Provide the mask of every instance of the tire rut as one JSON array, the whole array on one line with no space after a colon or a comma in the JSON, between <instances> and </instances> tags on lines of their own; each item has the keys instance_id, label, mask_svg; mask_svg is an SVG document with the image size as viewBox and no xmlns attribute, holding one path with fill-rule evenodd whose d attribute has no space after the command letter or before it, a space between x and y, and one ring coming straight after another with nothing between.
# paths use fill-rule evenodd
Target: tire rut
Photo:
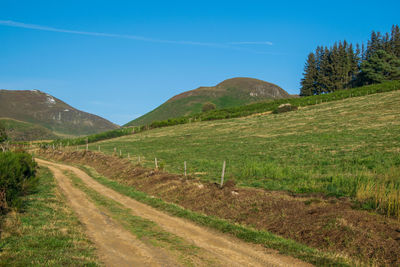
<instances>
[{"instance_id":1,"label":"tire rut","mask_svg":"<svg viewBox=\"0 0 400 267\"><path fill-rule=\"evenodd\" d=\"M279 254L275 251L264 247L260 245L250 244L228 235L220 233L216 231L202 227L188 220L169 215L117 192L99 183L80 169L69 165L55 163L37 159L38 163L57 169L72 171L78 177L88 186L99 193L112 199L131 209L132 214L153 221L166 231L176 235L201 248L211 254L226 266L311 266L311 264L305 263L297 259Z\"/></svg>"},{"instance_id":2,"label":"tire rut","mask_svg":"<svg viewBox=\"0 0 400 267\"><path fill-rule=\"evenodd\" d=\"M99 258L104 262L106 266L175 266L180 265L170 259L166 259L159 250L153 249L144 244L112 219L99 210L93 203L89 201L84 193L73 186L69 178L65 176L59 168L49 165L45 165L53 172L59 188L82 223L85 225L86 233L98 249Z\"/></svg>"}]
</instances>

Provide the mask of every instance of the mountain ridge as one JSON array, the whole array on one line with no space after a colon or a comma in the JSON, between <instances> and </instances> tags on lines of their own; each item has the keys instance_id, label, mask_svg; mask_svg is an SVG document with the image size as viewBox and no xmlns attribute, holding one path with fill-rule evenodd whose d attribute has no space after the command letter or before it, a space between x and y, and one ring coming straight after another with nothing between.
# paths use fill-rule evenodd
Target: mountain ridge
<instances>
[{"instance_id":1,"label":"mountain ridge","mask_svg":"<svg viewBox=\"0 0 400 267\"><path fill-rule=\"evenodd\" d=\"M119 128L119 126L99 116L76 109L63 101L51 95L39 90L12 90L0 89L0 117L12 119L42 126L50 130L58 135L66 135L75 136L91 134Z\"/></svg>"},{"instance_id":2,"label":"mountain ridge","mask_svg":"<svg viewBox=\"0 0 400 267\"><path fill-rule=\"evenodd\" d=\"M214 86L202 86L195 89L183 92L172 97L155 109L138 118L135 119L124 126L136 126L148 124L157 120L162 120L189 115L201 112L202 105L207 102L212 102L218 108L226 108L243 105L255 102L269 100L293 97L277 85L259 79L242 77L238 77L225 80Z\"/></svg>"}]
</instances>

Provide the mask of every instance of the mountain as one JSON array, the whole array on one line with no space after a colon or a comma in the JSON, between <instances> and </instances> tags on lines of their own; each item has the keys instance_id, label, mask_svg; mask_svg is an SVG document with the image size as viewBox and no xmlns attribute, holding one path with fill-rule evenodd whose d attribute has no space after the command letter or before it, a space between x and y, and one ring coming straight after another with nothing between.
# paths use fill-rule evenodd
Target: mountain
<instances>
[{"instance_id":1,"label":"mountain","mask_svg":"<svg viewBox=\"0 0 400 267\"><path fill-rule=\"evenodd\" d=\"M149 124L154 121L161 120L183 116L201 112L203 104L209 102L214 103L218 109L248 104L254 102L291 97L288 93L277 85L260 80L251 78L231 78L211 87L200 87L196 89L182 93L173 97L163 104L152 111L126 124L126 126L135 126Z\"/></svg>"},{"instance_id":2,"label":"mountain","mask_svg":"<svg viewBox=\"0 0 400 267\"><path fill-rule=\"evenodd\" d=\"M92 134L114 129L120 127L107 120L98 116L81 111L74 108L59 99L38 90L0 90L0 118L8 118L41 126L60 136L75 136Z\"/></svg>"},{"instance_id":3,"label":"mountain","mask_svg":"<svg viewBox=\"0 0 400 267\"><path fill-rule=\"evenodd\" d=\"M7 135L11 140L16 141L44 140L50 140L58 138L52 131L42 126L26 122L24 122L12 119L4 118L0 118L0 125L3 125L5 127Z\"/></svg>"}]
</instances>

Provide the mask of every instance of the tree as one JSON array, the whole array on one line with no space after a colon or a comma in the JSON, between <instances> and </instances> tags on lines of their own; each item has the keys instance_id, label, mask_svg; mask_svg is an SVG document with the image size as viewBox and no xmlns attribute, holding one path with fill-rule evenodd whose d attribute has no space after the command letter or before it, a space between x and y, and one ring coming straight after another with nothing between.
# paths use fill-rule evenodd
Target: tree
<instances>
[{"instance_id":1,"label":"tree","mask_svg":"<svg viewBox=\"0 0 400 267\"><path fill-rule=\"evenodd\" d=\"M317 65L316 58L314 53L310 53L308 56L307 61L304 68L304 72L303 75L304 77L301 81L301 86L300 95L303 96L309 96L315 94L317 90L316 86L317 72Z\"/></svg>"},{"instance_id":2,"label":"tree","mask_svg":"<svg viewBox=\"0 0 400 267\"><path fill-rule=\"evenodd\" d=\"M386 80L400 80L400 59L395 56L390 54L383 50L378 50L372 55L371 55L369 59L365 61L361 64L361 70L360 77L363 84L381 83Z\"/></svg>"},{"instance_id":3,"label":"tree","mask_svg":"<svg viewBox=\"0 0 400 267\"><path fill-rule=\"evenodd\" d=\"M392 28L391 36L390 40L392 53L397 57L400 58L400 29L398 25L393 25Z\"/></svg>"},{"instance_id":4,"label":"tree","mask_svg":"<svg viewBox=\"0 0 400 267\"><path fill-rule=\"evenodd\" d=\"M216 105L215 104L210 102L207 102L203 104L202 111L205 112L216 109Z\"/></svg>"},{"instance_id":5,"label":"tree","mask_svg":"<svg viewBox=\"0 0 400 267\"><path fill-rule=\"evenodd\" d=\"M373 31L371 34L371 39L368 41L366 55L367 60L373 55L374 55L376 51L383 49L383 47L381 34L382 33Z\"/></svg>"}]
</instances>

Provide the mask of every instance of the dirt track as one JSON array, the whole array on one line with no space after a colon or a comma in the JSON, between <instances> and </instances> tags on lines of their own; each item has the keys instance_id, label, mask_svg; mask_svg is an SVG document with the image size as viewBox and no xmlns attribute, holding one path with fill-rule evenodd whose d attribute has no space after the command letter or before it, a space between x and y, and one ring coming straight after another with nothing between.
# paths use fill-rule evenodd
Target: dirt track
<instances>
[{"instance_id":1,"label":"dirt track","mask_svg":"<svg viewBox=\"0 0 400 267\"><path fill-rule=\"evenodd\" d=\"M66 170L71 171L92 189L114 200L131 209L132 214L153 221L166 231L178 236L202 249L207 257L212 258L221 265L226 266L310 266L299 260L278 254L274 251L266 249L264 247L246 243L235 238L199 226L190 221L168 215L119 193L100 184L80 169L67 165L37 159L38 163L47 167L53 172L61 190L65 195L81 221L86 227L87 234L98 248L100 258L109 266L169 266L178 265L172 255L160 255L160 250L143 243L130 233L101 212L95 205L88 200L85 194L73 186L68 178L61 172ZM207 265L200 263L197 265Z\"/></svg>"}]
</instances>

